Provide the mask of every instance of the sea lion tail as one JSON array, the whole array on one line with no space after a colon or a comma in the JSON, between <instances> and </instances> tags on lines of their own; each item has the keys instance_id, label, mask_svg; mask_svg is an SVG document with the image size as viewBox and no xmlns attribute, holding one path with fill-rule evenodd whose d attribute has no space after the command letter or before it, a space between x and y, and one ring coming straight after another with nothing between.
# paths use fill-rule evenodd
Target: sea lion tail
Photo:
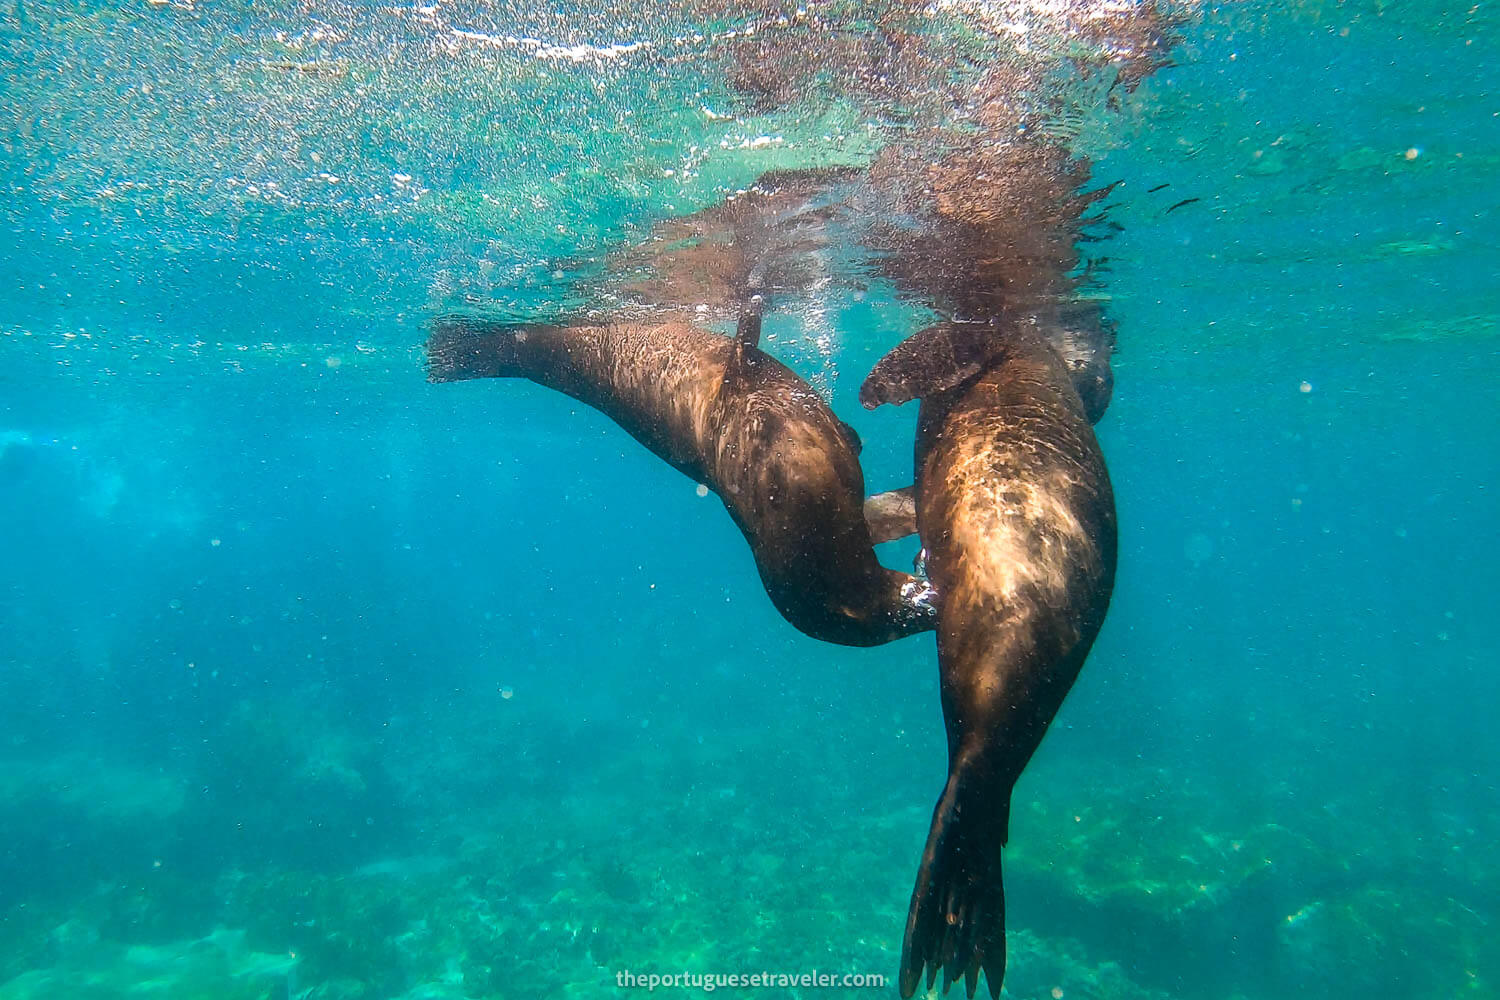
<instances>
[{"instance_id":1,"label":"sea lion tail","mask_svg":"<svg viewBox=\"0 0 1500 1000\"><path fill-rule=\"evenodd\" d=\"M539 328L531 324L506 324L477 317L454 314L439 317L432 322L426 346L427 380L436 383L519 374L515 369L517 344L525 339L526 333Z\"/></svg>"},{"instance_id":2,"label":"sea lion tail","mask_svg":"<svg viewBox=\"0 0 1500 1000\"><path fill-rule=\"evenodd\" d=\"M1006 967L1005 906L1001 867L1001 848L1006 838L1008 801L997 816L988 782L982 781L973 762L960 760L952 770L946 786L936 806L910 906L903 943L899 987L902 998L913 997L926 971L927 990L931 988L940 968L943 972L943 992L962 977L968 998L974 997L982 969L992 1000L999 997Z\"/></svg>"}]
</instances>

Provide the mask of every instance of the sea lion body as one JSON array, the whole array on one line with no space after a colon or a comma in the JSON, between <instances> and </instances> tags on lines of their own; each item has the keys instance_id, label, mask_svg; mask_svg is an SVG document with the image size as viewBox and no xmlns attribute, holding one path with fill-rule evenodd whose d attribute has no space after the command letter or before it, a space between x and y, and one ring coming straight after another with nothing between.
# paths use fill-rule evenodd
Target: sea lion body
<instances>
[{"instance_id":1,"label":"sea lion body","mask_svg":"<svg viewBox=\"0 0 1500 1000\"><path fill-rule=\"evenodd\" d=\"M949 746L949 777L934 814L909 912L900 977L901 995L911 997L926 969L930 981L941 966L946 986L963 977L972 998L982 968L992 994L998 997L1005 967L1004 908L1000 850L1007 840L1011 791L1074 681L1106 615L1116 566L1116 523L1112 491L1103 458L1065 358L1031 327L1019 325L994 338L988 356L956 377L940 346L953 334L942 327L917 335L878 365L860 394L867 405L922 397L916 441L916 517L939 607L937 638L942 701Z\"/></svg>"},{"instance_id":2,"label":"sea lion body","mask_svg":"<svg viewBox=\"0 0 1500 1000\"><path fill-rule=\"evenodd\" d=\"M718 495L748 541L767 594L785 619L811 637L846 645L871 646L932 628L935 618L925 582L879 565L863 514L864 485L855 436L803 380L757 347L759 316L745 319L735 339L715 334L678 319L611 325L506 325L455 316L437 321L428 343L429 375L434 382L483 377L522 377L557 390L603 412L659 457Z\"/></svg>"}]
</instances>

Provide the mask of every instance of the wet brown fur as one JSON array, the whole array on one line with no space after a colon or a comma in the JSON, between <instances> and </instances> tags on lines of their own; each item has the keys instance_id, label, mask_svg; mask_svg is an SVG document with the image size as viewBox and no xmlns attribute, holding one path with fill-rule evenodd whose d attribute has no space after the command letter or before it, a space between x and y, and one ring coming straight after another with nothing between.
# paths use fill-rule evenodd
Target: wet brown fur
<instances>
[{"instance_id":1,"label":"wet brown fur","mask_svg":"<svg viewBox=\"0 0 1500 1000\"><path fill-rule=\"evenodd\" d=\"M805 381L758 348L695 327L682 319L600 326L501 325L463 316L437 320L428 343L429 375L434 382L483 377L522 377L565 393L605 413L650 450L693 479L709 486L720 497L749 543L767 593L786 620L811 637L848 645L875 645L934 627L931 612L902 595L921 584L910 576L879 566L863 514L864 484L853 436Z\"/></svg>"},{"instance_id":2,"label":"wet brown fur","mask_svg":"<svg viewBox=\"0 0 1500 1000\"><path fill-rule=\"evenodd\" d=\"M972 998L981 969L997 997L1005 969L1004 906L1000 851L1007 840L1011 791L1082 666L1107 610L1116 563L1116 524L1111 485L1093 430L1060 355L1026 326L1010 330L979 375L923 394L916 445L917 525L928 555L928 571L939 597L938 659L950 763L948 782L937 805L911 903L903 951L900 985L902 997L913 995L925 970L930 978L942 968L946 984L963 977ZM878 366L861 394L868 404L881 401L889 373Z\"/></svg>"}]
</instances>

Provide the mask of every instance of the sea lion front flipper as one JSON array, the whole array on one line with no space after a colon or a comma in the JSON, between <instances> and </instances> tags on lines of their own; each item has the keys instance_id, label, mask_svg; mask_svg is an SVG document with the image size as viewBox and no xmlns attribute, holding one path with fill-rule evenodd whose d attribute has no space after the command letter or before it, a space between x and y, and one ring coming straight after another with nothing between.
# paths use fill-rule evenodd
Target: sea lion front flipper
<instances>
[{"instance_id":1,"label":"sea lion front flipper","mask_svg":"<svg viewBox=\"0 0 1500 1000\"><path fill-rule=\"evenodd\" d=\"M903 538L916 533L915 486L868 496L864 502L864 514L873 542L877 544Z\"/></svg>"},{"instance_id":2,"label":"sea lion front flipper","mask_svg":"<svg viewBox=\"0 0 1500 1000\"><path fill-rule=\"evenodd\" d=\"M976 764L960 761L954 768L936 806L911 901L902 949L899 990L903 999L914 996L926 971L928 990L941 968L944 993L957 979L964 978L967 996L973 999L982 968L993 1000L998 1000L1006 966L1005 909L1000 850L1007 837L1008 801L997 815Z\"/></svg>"},{"instance_id":3,"label":"sea lion front flipper","mask_svg":"<svg viewBox=\"0 0 1500 1000\"><path fill-rule=\"evenodd\" d=\"M1004 339L987 327L963 327L953 323L943 323L917 332L899 344L879 361L861 386L859 400L868 410L887 403L899 405L913 399L925 398L960 385L984 371L1004 350Z\"/></svg>"}]
</instances>

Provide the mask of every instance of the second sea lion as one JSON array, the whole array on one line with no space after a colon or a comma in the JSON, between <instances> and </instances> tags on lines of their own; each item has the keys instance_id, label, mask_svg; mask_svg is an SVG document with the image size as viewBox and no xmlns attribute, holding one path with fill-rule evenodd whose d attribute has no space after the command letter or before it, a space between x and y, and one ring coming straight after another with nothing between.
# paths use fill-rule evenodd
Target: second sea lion
<instances>
[{"instance_id":1,"label":"second sea lion","mask_svg":"<svg viewBox=\"0 0 1500 1000\"><path fill-rule=\"evenodd\" d=\"M1006 962L1002 852L1008 833L1012 789L1076 678L1106 615L1114 580L1118 544L1112 486L1084 404L1061 354L1029 324L979 328L971 338L950 324L919 332L878 363L860 391L866 407L921 398L916 445L915 514L939 606L937 636L941 695L949 750L949 774L934 812L909 910L899 980L901 996L912 997L926 971L929 986L941 968L945 987L962 977L972 998L982 969L993 997L999 996Z\"/></svg>"}]
</instances>

